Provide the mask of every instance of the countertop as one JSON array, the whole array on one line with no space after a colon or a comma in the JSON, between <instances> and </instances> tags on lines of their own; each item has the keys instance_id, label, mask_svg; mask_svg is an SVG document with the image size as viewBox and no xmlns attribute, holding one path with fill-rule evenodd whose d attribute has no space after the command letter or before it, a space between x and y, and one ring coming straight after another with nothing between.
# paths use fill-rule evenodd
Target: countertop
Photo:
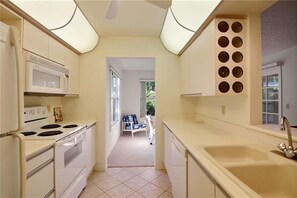
<instances>
[{"instance_id":1,"label":"countertop","mask_svg":"<svg viewBox=\"0 0 297 198\"><path fill-rule=\"evenodd\" d=\"M250 189L243 185L231 176L231 173L226 170L222 165L207 154L203 147L211 146L247 145L265 152L269 154L269 160L279 163L281 162L296 163L283 157L269 151L276 149L275 145L279 140L272 137L271 138L263 135L256 132L246 131L250 129L236 126L233 129L226 127L226 130L223 126L218 127L204 123L200 123L192 120L182 119L169 119L164 119L163 122L177 138L186 148L196 160L215 180L231 197L261 197Z\"/></svg>"},{"instance_id":2,"label":"countertop","mask_svg":"<svg viewBox=\"0 0 297 198\"><path fill-rule=\"evenodd\" d=\"M27 160L32 158L33 157L54 146L55 142L54 140L27 140L25 141L26 153L26 158Z\"/></svg>"}]
</instances>

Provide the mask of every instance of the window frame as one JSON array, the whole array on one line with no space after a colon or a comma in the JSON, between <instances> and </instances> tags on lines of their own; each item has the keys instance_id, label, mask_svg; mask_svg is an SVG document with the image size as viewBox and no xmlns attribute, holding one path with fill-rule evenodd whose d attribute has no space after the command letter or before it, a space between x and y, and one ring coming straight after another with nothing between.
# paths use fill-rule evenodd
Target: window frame
<instances>
[{"instance_id":1,"label":"window frame","mask_svg":"<svg viewBox=\"0 0 297 198\"><path fill-rule=\"evenodd\" d=\"M111 127L120 121L120 96L121 80L118 74L112 70L110 70L110 121ZM118 79L117 88L117 93L115 97L113 94L113 84L114 86L113 80L114 76ZM117 100L118 102L117 106L118 108L117 113L116 110L114 112L113 104L114 100ZM116 113L116 117L114 120L114 116Z\"/></svg>"},{"instance_id":2,"label":"window frame","mask_svg":"<svg viewBox=\"0 0 297 198\"><path fill-rule=\"evenodd\" d=\"M264 101L265 103L266 101L266 108L265 106L266 111L264 113L263 109L263 105L262 108L262 117L263 117L265 113L266 117L266 121L262 120L262 124L278 124L280 119L281 119L283 113L282 112L282 72L281 67L279 64L275 63L276 64L270 64L262 67L262 89L261 87L262 93L262 106ZM274 86L268 87L269 86L263 87L263 77L265 77L272 76L273 75L278 75L278 86ZM268 88L278 88L278 99L268 99ZM268 102L278 102L278 113L274 113L268 112ZM278 115L278 123L268 123L268 115ZM263 89L267 90L266 91L266 97L267 98L263 99Z\"/></svg>"}]
</instances>

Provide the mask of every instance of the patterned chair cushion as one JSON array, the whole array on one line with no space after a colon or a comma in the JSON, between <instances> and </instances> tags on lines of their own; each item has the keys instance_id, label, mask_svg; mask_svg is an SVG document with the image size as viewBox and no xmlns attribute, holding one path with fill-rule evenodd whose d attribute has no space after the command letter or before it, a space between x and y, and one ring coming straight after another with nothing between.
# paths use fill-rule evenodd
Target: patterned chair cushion
<instances>
[{"instance_id":1,"label":"patterned chair cushion","mask_svg":"<svg viewBox=\"0 0 297 198\"><path fill-rule=\"evenodd\" d=\"M123 122L125 122L124 125L124 129L131 130L132 130L131 128L133 128L133 130L143 128L146 128L146 124L140 123L138 122L137 117L135 114L130 114L132 115L124 115L122 119ZM133 122L133 126L131 127L131 123L132 122ZM127 122L131 122L130 123L127 123Z\"/></svg>"}]
</instances>

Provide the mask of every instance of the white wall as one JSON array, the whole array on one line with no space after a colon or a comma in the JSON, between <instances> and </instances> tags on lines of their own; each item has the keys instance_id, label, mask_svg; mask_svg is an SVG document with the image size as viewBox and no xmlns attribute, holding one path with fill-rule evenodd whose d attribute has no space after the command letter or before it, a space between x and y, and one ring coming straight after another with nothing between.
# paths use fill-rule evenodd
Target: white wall
<instances>
[{"instance_id":1,"label":"white wall","mask_svg":"<svg viewBox=\"0 0 297 198\"><path fill-rule=\"evenodd\" d=\"M50 97L32 96L25 96L24 99L24 105L25 107L40 106L48 106L49 108L49 112L47 112L51 115L48 120L54 122L53 108L56 107L62 107L62 114L64 118L63 112L62 101L62 97L58 96L59 97Z\"/></svg>"},{"instance_id":2,"label":"white wall","mask_svg":"<svg viewBox=\"0 0 297 198\"><path fill-rule=\"evenodd\" d=\"M106 63L106 57L134 57L155 58L156 62L155 69L156 91L156 117L157 121L156 132L156 168L164 168L163 159L163 139L162 120L164 115L170 114L177 115L187 113L195 113L195 103L189 100L180 98L180 85L179 81L180 77L179 73L180 69L178 62L178 57L165 49L158 37L101 37L98 46L92 51L80 56L79 75L80 82L79 86L80 94L79 98L67 98L63 99L63 108L68 116L77 119L96 119L98 122L96 141L97 148L97 163L95 168L99 170L106 168L106 164L107 154L111 151L112 147L111 140L112 136L109 131L110 118L108 115L109 107L108 105L109 97L106 91L108 89L107 80L108 73Z\"/></svg>"},{"instance_id":3,"label":"white wall","mask_svg":"<svg viewBox=\"0 0 297 198\"><path fill-rule=\"evenodd\" d=\"M138 118L140 115L140 96L141 92L140 88L140 80L154 80L155 78L155 72L153 71L133 71L125 70L123 73L122 83L123 87L122 92L122 101L123 99L122 108L122 115L132 114L133 113L137 115Z\"/></svg>"},{"instance_id":4,"label":"white wall","mask_svg":"<svg viewBox=\"0 0 297 198\"><path fill-rule=\"evenodd\" d=\"M297 46L296 46L265 56L262 61L263 65L279 61L283 63L282 68L282 104L283 116L286 116L289 120L290 124L293 126L297 126L297 87L296 89L297 83ZM286 108L286 104L289 104L289 109Z\"/></svg>"}]
</instances>

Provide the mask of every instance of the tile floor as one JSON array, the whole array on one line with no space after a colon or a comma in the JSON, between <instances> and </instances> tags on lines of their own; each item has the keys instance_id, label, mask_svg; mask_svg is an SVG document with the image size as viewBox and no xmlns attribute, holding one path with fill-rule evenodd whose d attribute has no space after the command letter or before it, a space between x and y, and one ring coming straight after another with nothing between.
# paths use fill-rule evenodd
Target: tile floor
<instances>
[{"instance_id":1,"label":"tile floor","mask_svg":"<svg viewBox=\"0 0 297 198\"><path fill-rule=\"evenodd\" d=\"M106 171L94 171L90 176L88 180L86 188L82 192L78 198L122 198L126 197L131 198L158 198L172 198L171 188L171 184L167 175L166 170L157 170L153 167L131 167L127 168L110 168Z\"/></svg>"}]
</instances>

